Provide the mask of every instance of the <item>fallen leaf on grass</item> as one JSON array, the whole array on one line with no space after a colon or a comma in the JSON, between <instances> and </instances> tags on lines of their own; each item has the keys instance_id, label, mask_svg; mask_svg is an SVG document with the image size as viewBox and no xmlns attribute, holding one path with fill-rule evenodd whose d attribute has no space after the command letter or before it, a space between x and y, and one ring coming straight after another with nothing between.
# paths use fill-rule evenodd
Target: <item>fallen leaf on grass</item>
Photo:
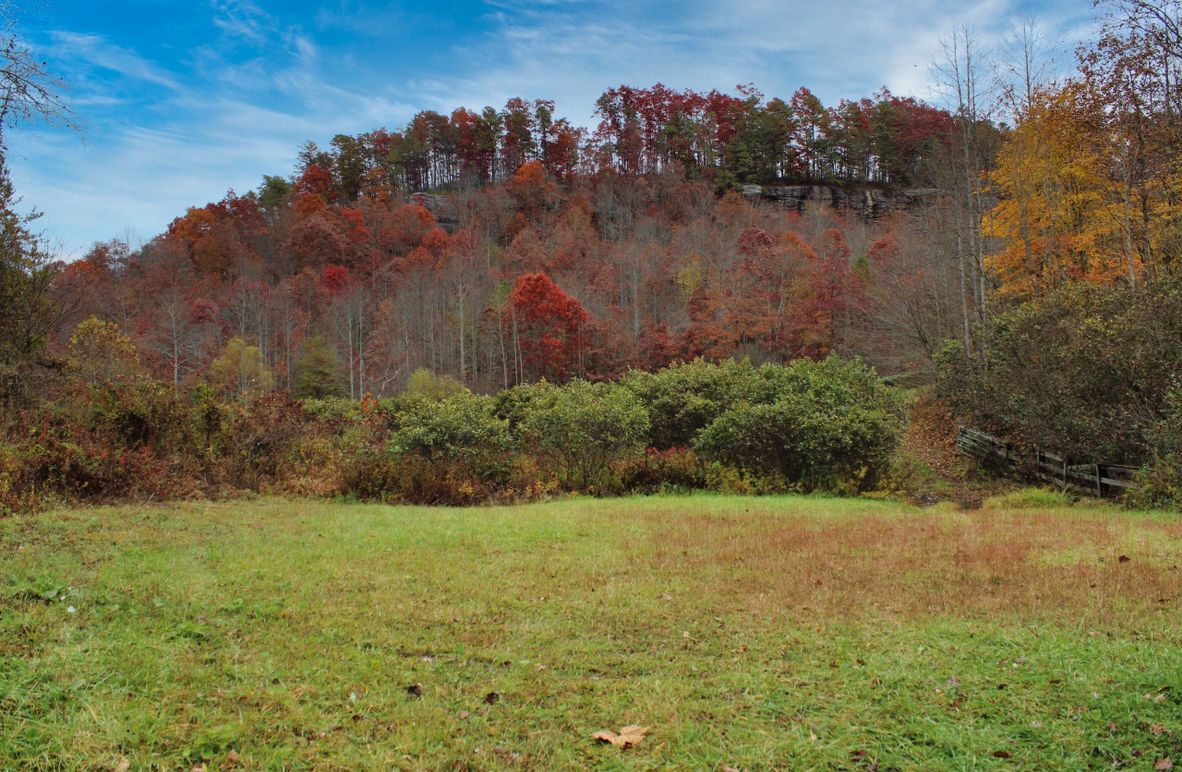
<instances>
[{"instance_id":1,"label":"fallen leaf on grass","mask_svg":"<svg viewBox=\"0 0 1182 772\"><path fill-rule=\"evenodd\" d=\"M1001 759L1009 759L1013 757L1013 753L1003 750L991 752L991 756Z\"/></svg>"},{"instance_id":2,"label":"fallen leaf on grass","mask_svg":"<svg viewBox=\"0 0 1182 772\"><path fill-rule=\"evenodd\" d=\"M122 758L114 768L113 772L127 772L130 768L130 761L126 758Z\"/></svg>"},{"instance_id":3,"label":"fallen leaf on grass","mask_svg":"<svg viewBox=\"0 0 1182 772\"><path fill-rule=\"evenodd\" d=\"M1158 771L1172 770L1174 767L1172 760L1168 757L1164 758L1158 759L1153 768Z\"/></svg>"},{"instance_id":4,"label":"fallen leaf on grass","mask_svg":"<svg viewBox=\"0 0 1182 772\"><path fill-rule=\"evenodd\" d=\"M1130 561L1132 559L1125 555L1120 555L1118 558L1118 562L1121 563L1126 563Z\"/></svg>"},{"instance_id":5,"label":"fallen leaf on grass","mask_svg":"<svg viewBox=\"0 0 1182 772\"><path fill-rule=\"evenodd\" d=\"M500 700L500 695L494 691L487 693L483 699L484 704L488 705L492 705L496 703Z\"/></svg>"},{"instance_id":6,"label":"fallen leaf on grass","mask_svg":"<svg viewBox=\"0 0 1182 772\"><path fill-rule=\"evenodd\" d=\"M618 734L610 731L599 731L592 736L600 742L608 743L621 749L627 749L640 743L650 728L637 725L630 725L622 728Z\"/></svg>"},{"instance_id":7,"label":"fallen leaf on grass","mask_svg":"<svg viewBox=\"0 0 1182 772\"><path fill-rule=\"evenodd\" d=\"M412 697L421 697L423 693L423 688L421 683L416 683L406 687L407 694Z\"/></svg>"}]
</instances>

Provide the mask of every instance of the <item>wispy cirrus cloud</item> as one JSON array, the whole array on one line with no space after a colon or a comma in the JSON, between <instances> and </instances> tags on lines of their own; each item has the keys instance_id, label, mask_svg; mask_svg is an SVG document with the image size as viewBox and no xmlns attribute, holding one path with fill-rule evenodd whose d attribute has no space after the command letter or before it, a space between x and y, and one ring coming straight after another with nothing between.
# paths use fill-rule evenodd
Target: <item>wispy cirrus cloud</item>
<instances>
[{"instance_id":1,"label":"wispy cirrus cloud","mask_svg":"<svg viewBox=\"0 0 1182 772\"><path fill-rule=\"evenodd\" d=\"M113 44L99 34L64 31L50 32L51 45L49 50L55 59L73 60L76 65L81 64L103 69L132 80L158 85L173 90L180 88L176 78L166 70L129 49Z\"/></svg>"},{"instance_id":2,"label":"wispy cirrus cloud","mask_svg":"<svg viewBox=\"0 0 1182 772\"><path fill-rule=\"evenodd\" d=\"M214 12L212 19L214 26L229 36L256 43L265 42L273 24L272 18L257 5L249 0L212 0L210 4Z\"/></svg>"}]
</instances>

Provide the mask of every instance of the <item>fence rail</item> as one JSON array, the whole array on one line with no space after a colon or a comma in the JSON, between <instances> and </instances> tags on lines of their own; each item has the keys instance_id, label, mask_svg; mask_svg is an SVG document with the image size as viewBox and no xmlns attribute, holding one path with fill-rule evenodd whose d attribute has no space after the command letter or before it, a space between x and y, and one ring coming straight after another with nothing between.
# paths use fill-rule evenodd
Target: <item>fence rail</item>
<instances>
[{"instance_id":1,"label":"fence rail","mask_svg":"<svg viewBox=\"0 0 1182 772\"><path fill-rule=\"evenodd\" d=\"M1132 480L1141 467L1124 464L1096 462L1082 464L1071 463L1063 457L1041 449L1025 450L994 436L963 426L957 426L957 450L963 454L975 458L984 465L1000 472L1038 479L1063 488L1094 496L1116 495L1136 487Z\"/></svg>"}]
</instances>

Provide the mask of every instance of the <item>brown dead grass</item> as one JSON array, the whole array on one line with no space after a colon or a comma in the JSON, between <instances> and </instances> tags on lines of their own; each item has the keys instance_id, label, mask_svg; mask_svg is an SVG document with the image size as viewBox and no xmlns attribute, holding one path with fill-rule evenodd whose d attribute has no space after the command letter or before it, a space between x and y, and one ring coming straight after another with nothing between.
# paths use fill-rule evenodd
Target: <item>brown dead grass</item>
<instances>
[{"instance_id":1,"label":"brown dead grass","mask_svg":"<svg viewBox=\"0 0 1182 772\"><path fill-rule=\"evenodd\" d=\"M1151 632L1154 617L1164 614L1176 618L1182 595L1182 522L1121 520L1111 514L1094 516L1045 512L1013 514L987 510L968 512L931 512L899 517L866 516L821 520L756 513L744 517L690 516L654 535L650 549L653 570L701 576L704 588L732 609L740 608L758 614L806 614L822 618L894 615L903 618L942 616L1055 622L1098 627L1144 626Z\"/></svg>"}]
</instances>

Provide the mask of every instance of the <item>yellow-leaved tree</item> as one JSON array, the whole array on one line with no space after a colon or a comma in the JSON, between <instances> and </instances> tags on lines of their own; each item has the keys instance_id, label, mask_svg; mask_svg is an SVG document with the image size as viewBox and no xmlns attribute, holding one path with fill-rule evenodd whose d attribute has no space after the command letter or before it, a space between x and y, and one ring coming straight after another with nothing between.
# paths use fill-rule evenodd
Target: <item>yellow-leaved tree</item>
<instances>
[{"instance_id":1,"label":"yellow-leaved tree","mask_svg":"<svg viewBox=\"0 0 1182 772\"><path fill-rule=\"evenodd\" d=\"M1104 115L1098 102L1083 84L1071 83L1059 89L1037 92L1002 146L990 180L999 201L984 221L987 234L1002 240L1003 249L990 257L988 263L1004 295L1031 296L1073 279L1107 281L1127 273L1129 257L1123 248L1120 227L1111 210L1114 186L1106 175Z\"/></svg>"},{"instance_id":2,"label":"yellow-leaved tree","mask_svg":"<svg viewBox=\"0 0 1182 772\"><path fill-rule=\"evenodd\" d=\"M209 374L209 381L220 388L227 394L238 397L244 397L270 391L274 388L274 376L265 363L259 347L249 344L241 338L235 337L228 341L224 350L210 365Z\"/></svg>"}]
</instances>

